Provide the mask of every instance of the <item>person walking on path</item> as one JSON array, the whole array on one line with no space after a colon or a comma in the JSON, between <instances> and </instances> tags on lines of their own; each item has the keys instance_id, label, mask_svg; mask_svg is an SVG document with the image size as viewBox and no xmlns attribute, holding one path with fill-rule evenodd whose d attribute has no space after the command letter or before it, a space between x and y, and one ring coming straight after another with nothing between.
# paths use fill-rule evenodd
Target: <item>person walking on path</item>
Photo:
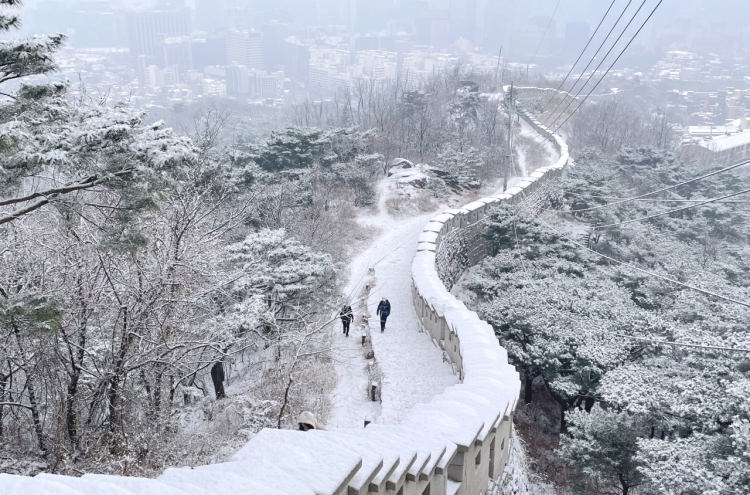
<instances>
[{"instance_id":1,"label":"person walking on path","mask_svg":"<svg viewBox=\"0 0 750 495\"><path fill-rule=\"evenodd\" d=\"M381 328L381 332L384 332L387 319L390 313L391 309L390 303L387 298L383 297L378 306L376 312L380 317Z\"/></svg>"},{"instance_id":2,"label":"person walking on path","mask_svg":"<svg viewBox=\"0 0 750 495\"><path fill-rule=\"evenodd\" d=\"M340 313L340 317L343 324L343 332L348 338L349 333L350 325L353 320L353 314L352 309L350 305L346 304L343 308Z\"/></svg>"}]
</instances>

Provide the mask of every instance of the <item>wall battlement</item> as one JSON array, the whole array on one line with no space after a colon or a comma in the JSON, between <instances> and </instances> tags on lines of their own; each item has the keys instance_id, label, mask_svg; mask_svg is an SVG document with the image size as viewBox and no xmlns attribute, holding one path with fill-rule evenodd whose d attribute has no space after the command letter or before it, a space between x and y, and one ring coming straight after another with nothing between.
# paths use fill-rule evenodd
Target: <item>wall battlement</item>
<instances>
[{"instance_id":1,"label":"wall battlement","mask_svg":"<svg viewBox=\"0 0 750 495\"><path fill-rule=\"evenodd\" d=\"M487 245L481 242L480 222L494 205L543 202L549 183L558 179L569 162L567 146L561 138L522 113L522 117L557 147L561 157L558 162L535 172L505 193L475 201L461 208L448 210L434 217L419 236L417 252L412 265L412 297L422 329L449 357L460 375L461 383L449 387L429 403L416 405L399 425L370 424L365 429L335 429L328 431L262 430L227 462L193 468L169 468L156 480L88 474L78 478L45 474L29 477L0 474L0 493L7 495L206 495L214 494L249 495L361 495L371 493L385 493L391 495L474 495L485 492L490 481L499 479L508 461L512 416L520 390L519 375L508 362L506 350L500 346L492 328L447 291L464 270L487 255Z\"/></svg>"}]
</instances>

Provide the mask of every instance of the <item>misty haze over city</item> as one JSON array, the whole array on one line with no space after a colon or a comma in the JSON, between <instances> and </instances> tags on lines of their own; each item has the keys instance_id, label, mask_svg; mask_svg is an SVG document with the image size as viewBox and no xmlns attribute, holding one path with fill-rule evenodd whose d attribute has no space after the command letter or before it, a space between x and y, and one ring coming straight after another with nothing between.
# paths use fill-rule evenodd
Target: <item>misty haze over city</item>
<instances>
[{"instance_id":1,"label":"misty haze over city","mask_svg":"<svg viewBox=\"0 0 750 495\"><path fill-rule=\"evenodd\" d=\"M0 495L745 495L750 493L750 17L750 0L0 0Z\"/></svg>"},{"instance_id":2,"label":"misty haze over city","mask_svg":"<svg viewBox=\"0 0 750 495\"><path fill-rule=\"evenodd\" d=\"M216 96L280 106L309 97L325 98L360 76L414 81L456 63L490 69L496 67L498 53L503 63L528 69L530 74L550 75L565 74L589 40L592 54L617 19L619 4L591 39L610 2L538 0L524 1L482 0L427 0L379 1L373 0L280 1L162 0L154 2L128 1L27 1L21 10L22 27L14 36L62 33L68 38L59 58L60 71L55 76L83 82L91 89L109 92L113 98L128 95L137 106L189 102ZM695 89L719 90L726 86L741 88L747 74L747 50L750 45L750 5L740 0L721 1L695 0L684 2L664 2L619 62L609 86L627 85L637 71L648 82L670 80L675 89L696 85ZM626 14L636 12L640 2L633 2ZM638 13L641 18L647 17L647 6ZM639 23L634 21L629 30L635 32Z\"/></svg>"}]
</instances>

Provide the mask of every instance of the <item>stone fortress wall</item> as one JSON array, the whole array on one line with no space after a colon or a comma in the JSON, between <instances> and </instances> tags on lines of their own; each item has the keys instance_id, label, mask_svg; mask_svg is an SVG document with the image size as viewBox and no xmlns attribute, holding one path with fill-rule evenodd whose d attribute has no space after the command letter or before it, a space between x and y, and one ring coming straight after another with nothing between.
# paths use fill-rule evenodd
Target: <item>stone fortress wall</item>
<instances>
[{"instance_id":1,"label":"stone fortress wall","mask_svg":"<svg viewBox=\"0 0 750 495\"><path fill-rule=\"evenodd\" d=\"M429 403L416 405L399 425L369 424L366 428L304 431L263 429L227 462L193 468L168 468L157 480L88 474L79 478L42 474L32 478L0 474L0 493L7 495L207 495L211 494L252 495L361 495L371 493L394 495L479 495L501 477L508 460L513 412L520 392L520 379L490 326L448 292L463 271L488 255L488 246L481 236L481 221L492 207L502 203L536 205L546 201L552 183L559 179L570 158L564 141L522 113L523 118L556 146L561 156L558 162L534 172L505 193L477 200L461 208L448 210L434 217L421 232L412 268L412 290L414 306L424 332L448 355L460 377L460 383L448 388Z\"/></svg>"}]
</instances>

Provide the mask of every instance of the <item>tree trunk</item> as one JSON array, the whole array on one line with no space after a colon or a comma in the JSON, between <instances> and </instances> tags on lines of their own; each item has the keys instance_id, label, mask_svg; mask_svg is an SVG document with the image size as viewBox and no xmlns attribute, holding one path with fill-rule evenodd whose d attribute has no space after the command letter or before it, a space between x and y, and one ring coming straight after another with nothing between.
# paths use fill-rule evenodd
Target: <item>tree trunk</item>
<instances>
[{"instance_id":1,"label":"tree trunk","mask_svg":"<svg viewBox=\"0 0 750 495\"><path fill-rule=\"evenodd\" d=\"M223 383L225 377L224 372L223 365L221 362L217 362L212 366L211 371L211 376L213 383L217 400L224 398L226 396L224 388Z\"/></svg>"},{"instance_id":2,"label":"tree trunk","mask_svg":"<svg viewBox=\"0 0 750 495\"><path fill-rule=\"evenodd\" d=\"M589 397L588 396L585 400L584 406L586 413L590 413L593 406L595 402L593 398Z\"/></svg>"},{"instance_id":3,"label":"tree trunk","mask_svg":"<svg viewBox=\"0 0 750 495\"><path fill-rule=\"evenodd\" d=\"M3 423L4 407L2 404L5 400L5 390L9 376L9 375L0 374L0 440L2 440L4 432L3 427Z\"/></svg>"},{"instance_id":4,"label":"tree trunk","mask_svg":"<svg viewBox=\"0 0 750 495\"><path fill-rule=\"evenodd\" d=\"M532 401L533 393L533 383L534 377L529 374L525 375L524 390L524 403L529 405Z\"/></svg>"},{"instance_id":5,"label":"tree trunk","mask_svg":"<svg viewBox=\"0 0 750 495\"><path fill-rule=\"evenodd\" d=\"M121 389L122 384L125 364L125 358L129 345L129 339L128 316L127 307L123 305L123 325L120 346L115 359L114 367L112 376L110 380L110 386L107 395L108 400L109 426L109 430L111 434L115 434L120 427L122 422Z\"/></svg>"},{"instance_id":6,"label":"tree trunk","mask_svg":"<svg viewBox=\"0 0 750 495\"><path fill-rule=\"evenodd\" d=\"M279 412L277 428L281 430L281 424L284 412L288 403L288 399L290 390L293 382L293 378L290 372L289 380L285 390L283 402Z\"/></svg>"},{"instance_id":7,"label":"tree trunk","mask_svg":"<svg viewBox=\"0 0 750 495\"><path fill-rule=\"evenodd\" d=\"M619 475L619 480L621 484L622 490L622 495L628 495L629 487L628 481L621 476L623 475Z\"/></svg>"},{"instance_id":8,"label":"tree trunk","mask_svg":"<svg viewBox=\"0 0 750 495\"><path fill-rule=\"evenodd\" d=\"M39 448L45 458L47 457L47 449L45 444L43 430L32 376L26 368L22 368L26 376L27 383L28 395L34 428L37 436ZM12 323L12 327L19 350L25 361L26 355L21 338L20 331L15 323Z\"/></svg>"},{"instance_id":9,"label":"tree trunk","mask_svg":"<svg viewBox=\"0 0 750 495\"><path fill-rule=\"evenodd\" d=\"M45 444L42 425L41 421L34 387L32 378L29 375L28 380L28 387L29 402L31 406L31 412L34 426L38 440L38 445L45 458L47 457L47 449Z\"/></svg>"},{"instance_id":10,"label":"tree trunk","mask_svg":"<svg viewBox=\"0 0 750 495\"><path fill-rule=\"evenodd\" d=\"M80 373L75 370L72 374L67 388L66 405L66 426L69 439L74 449L77 450L79 445L76 426L77 424L77 417L75 409L75 400L77 393L77 389Z\"/></svg>"},{"instance_id":11,"label":"tree trunk","mask_svg":"<svg viewBox=\"0 0 750 495\"><path fill-rule=\"evenodd\" d=\"M80 440L77 434L78 415L76 408L76 399L85 353L87 333L86 332L89 312L86 298L83 292L83 281L80 275L77 280L78 290L78 296L81 306L80 314L81 320L78 329L78 339L77 348L74 352L67 335L64 330L61 332L68 348L71 369L70 374L70 380L67 387L66 406L66 427L69 439L74 450L78 451L80 444ZM80 265L79 270L83 271Z\"/></svg>"},{"instance_id":12,"label":"tree trunk","mask_svg":"<svg viewBox=\"0 0 750 495\"><path fill-rule=\"evenodd\" d=\"M560 433L562 434L567 432L565 417L565 412L569 409L570 405L562 396L554 392L549 386L545 378L544 383L547 390L551 396L560 406Z\"/></svg>"}]
</instances>

